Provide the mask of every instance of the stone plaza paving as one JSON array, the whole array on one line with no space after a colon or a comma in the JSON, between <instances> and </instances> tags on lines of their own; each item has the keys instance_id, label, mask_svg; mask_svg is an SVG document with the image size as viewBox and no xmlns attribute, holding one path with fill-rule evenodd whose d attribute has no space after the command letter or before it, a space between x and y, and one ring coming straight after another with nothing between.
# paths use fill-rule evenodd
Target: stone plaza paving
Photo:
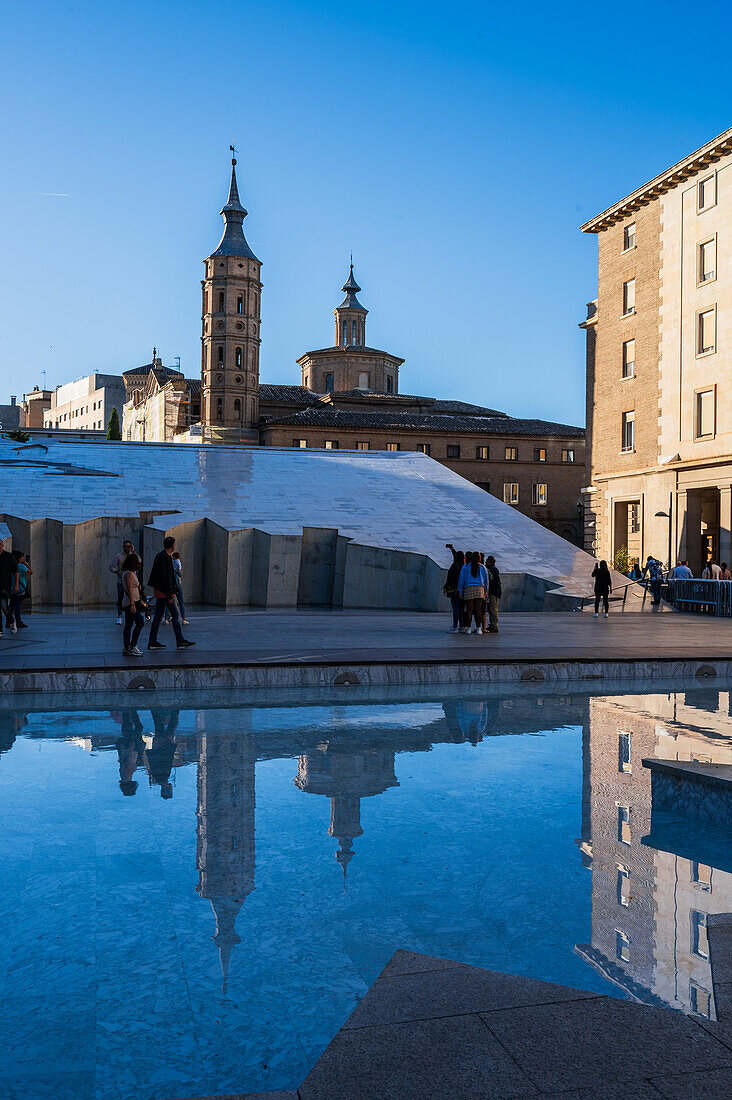
<instances>
[{"instance_id":1,"label":"stone plaza paving","mask_svg":"<svg viewBox=\"0 0 732 1100\"><path fill-rule=\"evenodd\" d=\"M112 611L36 612L27 616L29 629L14 635L7 630L0 644L0 672L58 669L104 670L176 667L199 668L227 665L301 665L425 663L452 664L517 662L626 661L640 666L649 661L690 662L732 660L732 620L696 615L612 612L608 619L594 619L591 612L542 614L503 614L498 635L467 636L450 634L448 614L372 611L254 610L226 612L220 609L191 608L186 634L197 646L186 652L177 652L171 627L161 627L160 639L168 648L156 653L146 651L147 626L140 639L143 658L122 658L121 630Z\"/></svg>"}]
</instances>

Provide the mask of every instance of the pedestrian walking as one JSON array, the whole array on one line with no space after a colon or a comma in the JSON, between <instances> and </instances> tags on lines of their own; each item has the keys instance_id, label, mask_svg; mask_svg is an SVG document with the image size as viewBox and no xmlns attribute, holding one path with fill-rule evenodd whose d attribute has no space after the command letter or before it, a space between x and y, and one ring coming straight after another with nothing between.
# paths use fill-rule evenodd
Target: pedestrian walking
<instances>
[{"instance_id":1,"label":"pedestrian walking","mask_svg":"<svg viewBox=\"0 0 732 1100\"><path fill-rule=\"evenodd\" d=\"M0 638L3 637L3 617L8 628L15 632L17 628L12 614L11 603L12 598L18 594L19 575L18 564L14 556L4 548L4 542L0 538Z\"/></svg>"},{"instance_id":2,"label":"pedestrian walking","mask_svg":"<svg viewBox=\"0 0 732 1100\"><path fill-rule=\"evenodd\" d=\"M152 650L159 650L167 647L158 641L158 630L166 610L169 609L178 649L185 649L196 644L184 638L181 627L180 618L176 602L176 577L172 562L172 556L175 546L175 539L169 535L163 541L163 549L155 557L147 584L152 588L156 601L147 649Z\"/></svg>"},{"instance_id":3,"label":"pedestrian walking","mask_svg":"<svg viewBox=\"0 0 732 1100\"><path fill-rule=\"evenodd\" d=\"M726 562L721 562L721 580L732 580L732 573L730 571Z\"/></svg>"},{"instance_id":4,"label":"pedestrian walking","mask_svg":"<svg viewBox=\"0 0 732 1100\"><path fill-rule=\"evenodd\" d=\"M595 603L594 608L594 618L598 618L600 602L602 601L604 610L604 617L608 618L609 608L609 595L612 590L612 584L611 575L606 561L602 560L599 564L597 562L593 570Z\"/></svg>"},{"instance_id":5,"label":"pedestrian walking","mask_svg":"<svg viewBox=\"0 0 732 1100\"><path fill-rule=\"evenodd\" d=\"M172 562L176 577L177 599L183 625L188 625L185 608L182 586L182 564L179 552L174 551L172 558Z\"/></svg>"},{"instance_id":6,"label":"pedestrian walking","mask_svg":"<svg viewBox=\"0 0 732 1100\"><path fill-rule=\"evenodd\" d=\"M489 620L488 633L496 633L499 631L498 622L498 608L499 602L502 596L502 589L500 573L496 565L495 556L489 555L486 558L486 564L489 580L488 586L487 607Z\"/></svg>"},{"instance_id":7,"label":"pedestrian walking","mask_svg":"<svg viewBox=\"0 0 732 1100\"><path fill-rule=\"evenodd\" d=\"M27 594L27 577L34 575L24 551L14 550L13 555L18 565L18 592L11 595L11 611L14 621L14 630L27 628L28 624L22 621L21 612L22 602Z\"/></svg>"},{"instance_id":8,"label":"pedestrian walking","mask_svg":"<svg viewBox=\"0 0 732 1100\"><path fill-rule=\"evenodd\" d=\"M463 551L456 551L451 544L445 544L453 553L453 561L448 571L443 591L444 595L450 599L452 608L452 626L449 632L454 633L460 632L462 625L462 613L463 603L458 590L458 583L461 570L465 562L465 556Z\"/></svg>"},{"instance_id":9,"label":"pedestrian walking","mask_svg":"<svg viewBox=\"0 0 732 1100\"><path fill-rule=\"evenodd\" d=\"M141 606L141 594L139 578L140 560L137 554L132 551L124 560L122 564L122 580L123 590L122 607L125 619L123 633L123 657L142 656L142 652L136 645L145 622L145 618Z\"/></svg>"},{"instance_id":10,"label":"pedestrian walking","mask_svg":"<svg viewBox=\"0 0 732 1100\"><path fill-rule=\"evenodd\" d=\"M109 566L109 571L116 576L117 590L117 625L121 625L123 620L123 606L124 588L122 580L123 564L128 555L135 552L133 542L127 538L123 543L122 552L115 557Z\"/></svg>"},{"instance_id":11,"label":"pedestrian walking","mask_svg":"<svg viewBox=\"0 0 732 1100\"><path fill-rule=\"evenodd\" d=\"M650 587L652 595L652 604L656 606L660 605L661 600L662 582L662 563L649 554L642 575L643 579L647 575L650 583Z\"/></svg>"},{"instance_id":12,"label":"pedestrian walking","mask_svg":"<svg viewBox=\"0 0 732 1100\"><path fill-rule=\"evenodd\" d=\"M720 580L721 578L722 571L719 565L712 559L710 559L702 573L702 579Z\"/></svg>"},{"instance_id":13,"label":"pedestrian walking","mask_svg":"<svg viewBox=\"0 0 732 1100\"><path fill-rule=\"evenodd\" d=\"M182 586L182 565L179 552L175 551L172 556L172 562L176 577L176 597L182 623L188 626L188 621L186 617ZM172 618L167 610L165 620L166 624L171 624Z\"/></svg>"},{"instance_id":14,"label":"pedestrian walking","mask_svg":"<svg viewBox=\"0 0 732 1100\"><path fill-rule=\"evenodd\" d=\"M472 552L466 556L466 562L461 570L458 583L459 594L465 603L465 634L471 634L471 620L475 621L475 634L482 635L482 622L485 598L488 590L489 577L486 568L480 561L480 555L476 552Z\"/></svg>"}]
</instances>

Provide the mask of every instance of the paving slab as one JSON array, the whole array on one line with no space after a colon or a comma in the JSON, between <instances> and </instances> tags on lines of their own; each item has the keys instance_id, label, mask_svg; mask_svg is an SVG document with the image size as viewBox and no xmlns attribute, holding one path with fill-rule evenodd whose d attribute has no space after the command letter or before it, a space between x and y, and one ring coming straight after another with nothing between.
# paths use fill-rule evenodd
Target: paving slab
<instances>
[{"instance_id":1,"label":"paving slab","mask_svg":"<svg viewBox=\"0 0 732 1100\"><path fill-rule=\"evenodd\" d=\"M392 958L386 966L379 977L394 977L405 974L420 973L446 969L453 969L460 966L460 963L450 960L400 949L396 951Z\"/></svg>"},{"instance_id":2,"label":"paving slab","mask_svg":"<svg viewBox=\"0 0 732 1100\"><path fill-rule=\"evenodd\" d=\"M700 1071L669 1076L654 1077L650 1079L659 1094L666 1100L723 1100L723 1098L732 1096L732 1069L724 1068L716 1070Z\"/></svg>"},{"instance_id":3,"label":"paving slab","mask_svg":"<svg viewBox=\"0 0 732 1100\"><path fill-rule=\"evenodd\" d=\"M393 977L382 976L366 994L344 1025L345 1029L382 1025L390 1023L518 1007L588 999L599 995L550 983L487 970L463 964L450 968L421 973L408 973Z\"/></svg>"},{"instance_id":4,"label":"paving slab","mask_svg":"<svg viewBox=\"0 0 732 1100\"><path fill-rule=\"evenodd\" d=\"M485 1100L539 1096L538 1090L475 1014L439 1020L421 1021L339 1032L299 1089L300 1100L346 1100L432 1100L438 1098L479 1097Z\"/></svg>"},{"instance_id":5,"label":"paving slab","mask_svg":"<svg viewBox=\"0 0 732 1100\"><path fill-rule=\"evenodd\" d=\"M481 1014L487 1026L535 1084L544 1092L585 1088L693 1071L732 1068L732 1052L692 1019L671 1011L600 997L561 1004L544 1005Z\"/></svg>"}]
</instances>

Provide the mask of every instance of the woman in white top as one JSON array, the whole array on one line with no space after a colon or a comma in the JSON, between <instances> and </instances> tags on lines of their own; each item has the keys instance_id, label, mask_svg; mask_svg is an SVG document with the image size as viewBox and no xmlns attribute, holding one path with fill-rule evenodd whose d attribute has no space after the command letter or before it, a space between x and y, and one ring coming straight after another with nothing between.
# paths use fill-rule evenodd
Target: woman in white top
<instances>
[{"instance_id":1,"label":"woman in white top","mask_svg":"<svg viewBox=\"0 0 732 1100\"><path fill-rule=\"evenodd\" d=\"M128 554L122 563L122 583L123 589L122 604L125 620L123 631L123 656L142 656L141 650L137 647L137 642L145 621L143 613L139 606L140 596L140 585L138 571L141 566L140 558L133 552Z\"/></svg>"}]
</instances>

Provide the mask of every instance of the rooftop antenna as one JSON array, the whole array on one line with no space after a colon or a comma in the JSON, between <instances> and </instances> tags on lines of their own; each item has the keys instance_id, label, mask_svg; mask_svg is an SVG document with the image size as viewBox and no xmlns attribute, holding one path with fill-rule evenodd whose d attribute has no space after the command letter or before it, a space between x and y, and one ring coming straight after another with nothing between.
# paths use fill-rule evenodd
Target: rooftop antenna
<instances>
[{"instance_id":1,"label":"rooftop antenna","mask_svg":"<svg viewBox=\"0 0 732 1100\"><path fill-rule=\"evenodd\" d=\"M46 371L44 368L41 373L42 373L43 383L42 389L45 390L46 388Z\"/></svg>"}]
</instances>

